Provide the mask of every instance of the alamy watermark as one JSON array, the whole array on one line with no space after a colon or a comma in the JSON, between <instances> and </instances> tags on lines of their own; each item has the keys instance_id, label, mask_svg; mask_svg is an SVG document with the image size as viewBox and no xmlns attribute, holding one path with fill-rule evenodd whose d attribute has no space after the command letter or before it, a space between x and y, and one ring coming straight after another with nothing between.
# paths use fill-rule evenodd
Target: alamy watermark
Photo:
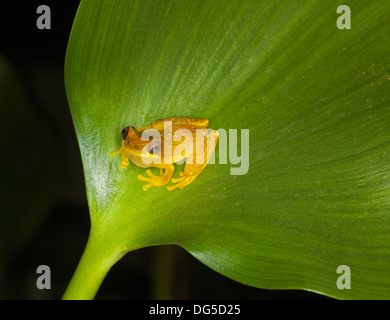
<instances>
[{"instance_id":1,"label":"alamy watermark","mask_svg":"<svg viewBox=\"0 0 390 320\"><path fill-rule=\"evenodd\" d=\"M341 14L338 18L336 22L337 28L340 29L351 29L351 11L349 6L345 5L341 5L336 9L337 14Z\"/></svg>"},{"instance_id":2,"label":"alamy watermark","mask_svg":"<svg viewBox=\"0 0 390 320\"><path fill-rule=\"evenodd\" d=\"M51 289L51 271L49 266L45 265L39 265L36 271L37 274L41 274L37 279L36 284L37 288L41 290L46 289Z\"/></svg>"},{"instance_id":3,"label":"alamy watermark","mask_svg":"<svg viewBox=\"0 0 390 320\"><path fill-rule=\"evenodd\" d=\"M337 279L336 284L338 289L342 290L345 289L351 289L351 270L349 266L347 265L339 265L336 271L337 274L341 274Z\"/></svg>"},{"instance_id":4,"label":"alamy watermark","mask_svg":"<svg viewBox=\"0 0 390 320\"><path fill-rule=\"evenodd\" d=\"M41 30L46 29L51 29L51 11L49 6L45 5L41 5L37 7L36 13L41 15L37 18L36 24L37 28Z\"/></svg>"}]
</instances>

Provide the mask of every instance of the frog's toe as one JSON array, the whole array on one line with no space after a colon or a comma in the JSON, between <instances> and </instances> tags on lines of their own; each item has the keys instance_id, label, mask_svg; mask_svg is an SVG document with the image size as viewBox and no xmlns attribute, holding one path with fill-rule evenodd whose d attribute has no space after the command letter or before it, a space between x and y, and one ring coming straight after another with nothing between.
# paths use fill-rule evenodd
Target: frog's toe
<instances>
[{"instance_id":1,"label":"frog's toe","mask_svg":"<svg viewBox=\"0 0 390 320\"><path fill-rule=\"evenodd\" d=\"M157 176L155 175L154 175L150 169L147 169L146 172L147 175L151 177L152 178Z\"/></svg>"},{"instance_id":2,"label":"frog's toe","mask_svg":"<svg viewBox=\"0 0 390 320\"><path fill-rule=\"evenodd\" d=\"M111 158L116 156L116 155L120 153L120 151L112 151L114 152L110 152L109 155Z\"/></svg>"},{"instance_id":3,"label":"frog's toe","mask_svg":"<svg viewBox=\"0 0 390 320\"><path fill-rule=\"evenodd\" d=\"M180 172L180 174L181 178L173 178L170 180L174 183L180 182L187 178L189 176L185 176L184 172Z\"/></svg>"},{"instance_id":4,"label":"frog's toe","mask_svg":"<svg viewBox=\"0 0 390 320\"><path fill-rule=\"evenodd\" d=\"M151 184L147 184L142 187L144 191L146 191L151 187L153 186Z\"/></svg>"},{"instance_id":5,"label":"frog's toe","mask_svg":"<svg viewBox=\"0 0 390 320\"><path fill-rule=\"evenodd\" d=\"M179 178L173 178L170 180L174 183L176 183L180 182L186 178L187 177L183 177Z\"/></svg>"},{"instance_id":6,"label":"frog's toe","mask_svg":"<svg viewBox=\"0 0 390 320\"><path fill-rule=\"evenodd\" d=\"M173 190L177 188L181 189L183 188L192 182L196 177L197 176L188 176L183 174L183 177L179 178L175 178L171 179L172 182L177 184L167 187L168 190Z\"/></svg>"},{"instance_id":7,"label":"frog's toe","mask_svg":"<svg viewBox=\"0 0 390 320\"><path fill-rule=\"evenodd\" d=\"M168 186L166 187L168 191L171 191L177 188L178 187L177 183L176 185Z\"/></svg>"},{"instance_id":8,"label":"frog's toe","mask_svg":"<svg viewBox=\"0 0 390 320\"><path fill-rule=\"evenodd\" d=\"M140 181L144 181L149 183L147 184L146 184L142 187L144 191L147 191L151 186L152 188L151 178L145 177L142 175L138 175L138 180Z\"/></svg>"},{"instance_id":9,"label":"frog's toe","mask_svg":"<svg viewBox=\"0 0 390 320\"><path fill-rule=\"evenodd\" d=\"M177 184L167 187L168 190L171 191L177 188L181 189L186 185L185 182L186 180L184 179L188 177L182 177L184 178L172 179L171 181Z\"/></svg>"},{"instance_id":10,"label":"frog's toe","mask_svg":"<svg viewBox=\"0 0 390 320\"><path fill-rule=\"evenodd\" d=\"M144 181L149 182L150 180L150 178L145 177L142 175L138 175L138 180L140 181Z\"/></svg>"},{"instance_id":11,"label":"frog's toe","mask_svg":"<svg viewBox=\"0 0 390 320\"><path fill-rule=\"evenodd\" d=\"M181 180L180 182L175 184L176 185L169 186L168 185L167 190L171 191L177 188L182 189L187 185L189 184L188 180ZM176 182L174 181L173 180L172 178L172 181L173 182ZM187 178L186 176L185 178Z\"/></svg>"},{"instance_id":12,"label":"frog's toe","mask_svg":"<svg viewBox=\"0 0 390 320\"><path fill-rule=\"evenodd\" d=\"M125 169L129 164L129 162L123 161L122 161L120 165L121 170L122 169Z\"/></svg>"}]
</instances>

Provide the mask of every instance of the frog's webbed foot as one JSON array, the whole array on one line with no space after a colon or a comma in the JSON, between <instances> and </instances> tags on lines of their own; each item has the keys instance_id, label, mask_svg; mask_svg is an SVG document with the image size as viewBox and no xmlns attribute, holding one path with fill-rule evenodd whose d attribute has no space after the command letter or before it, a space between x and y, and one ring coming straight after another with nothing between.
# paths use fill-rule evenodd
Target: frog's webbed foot
<instances>
[{"instance_id":1,"label":"frog's webbed foot","mask_svg":"<svg viewBox=\"0 0 390 320\"><path fill-rule=\"evenodd\" d=\"M148 182L148 184L144 185L143 188L144 191L148 190L152 186L156 187L166 185L169 181L173 175L174 167L173 165L170 166L163 169L165 169L165 173L160 175L154 175L150 169L146 170L146 174L150 177L146 177L142 175L138 175L138 180Z\"/></svg>"},{"instance_id":2,"label":"frog's webbed foot","mask_svg":"<svg viewBox=\"0 0 390 320\"><path fill-rule=\"evenodd\" d=\"M176 183L175 185L169 186L168 185L167 190L171 191L177 188L181 189L192 182L192 181L198 176L193 174L191 175L185 175L184 172L180 172L180 174L181 178L172 178L171 182Z\"/></svg>"},{"instance_id":3,"label":"frog's webbed foot","mask_svg":"<svg viewBox=\"0 0 390 320\"><path fill-rule=\"evenodd\" d=\"M166 188L170 191L171 191L177 188L181 189L188 185L195 180L195 178L199 175L206 165L197 166L193 165L189 165L187 164L185 169L184 172L180 172L180 178L172 178L171 182L175 183L177 183L173 185Z\"/></svg>"},{"instance_id":4,"label":"frog's webbed foot","mask_svg":"<svg viewBox=\"0 0 390 320\"><path fill-rule=\"evenodd\" d=\"M163 183L162 176L154 175L150 169L148 169L147 171L146 169L146 174L150 177L146 177L142 175L138 175L138 180L148 182L148 184L144 185L143 188L144 191L148 190L150 187L155 186L160 186L166 184L168 181L165 183Z\"/></svg>"}]
</instances>

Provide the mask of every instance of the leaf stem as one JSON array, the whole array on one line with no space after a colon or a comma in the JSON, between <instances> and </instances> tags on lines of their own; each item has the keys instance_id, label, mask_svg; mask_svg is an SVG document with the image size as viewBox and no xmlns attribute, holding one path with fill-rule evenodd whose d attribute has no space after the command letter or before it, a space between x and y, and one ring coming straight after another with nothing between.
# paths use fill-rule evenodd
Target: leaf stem
<instances>
[{"instance_id":1,"label":"leaf stem","mask_svg":"<svg viewBox=\"0 0 390 320\"><path fill-rule=\"evenodd\" d=\"M107 242L103 242L101 238L94 236L92 232L91 232L85 249L79 263L67 288L62 298L64 300L93 300L106 275L113 265L124 255L124 251L114 250L106 245Z\"/></svg>"}]
</instances>

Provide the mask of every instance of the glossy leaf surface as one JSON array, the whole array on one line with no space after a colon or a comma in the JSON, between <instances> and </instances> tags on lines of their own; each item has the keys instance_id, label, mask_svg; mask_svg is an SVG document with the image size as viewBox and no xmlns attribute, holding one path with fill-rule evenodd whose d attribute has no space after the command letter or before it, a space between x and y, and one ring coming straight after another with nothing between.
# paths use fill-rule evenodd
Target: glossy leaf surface
<instances>
[{"instance_id":1,"label":"glossy leaf surface","mask_svg":"<svg viewBox=\"0 0 390 320\"><path fill-rule=\"evenodd\" d=\"M104 273L126 252L149 245L174 244L182 246L198 259L218 272L248 285L264 288L297 288L311 290L339 298L390 298L390 94L390 26L389 21L390 5L388 1L370 1L351 2L352 28L343 30L336 28L338 1L221 1L192 0L112 1L82 1L73 26L66 58L66 90L83 161L92 224L91 236L85 255L102 261ZM132 164L124 170L119 169L119 158L110 159L108 153L120 148L121 130L128 125L141 126L172 116L208 118L212 129L249 129L249 172L244 175L230 175L233 164L219 164L218 150L215 165L209 165L190 186L170 192L162 187L143 191L137 176L146 171ZM352 277L352 290L339 290L336 285L338 265L349 265ZM177 165L176 174L184 168Z\"/></svg>"}]
</instances>

